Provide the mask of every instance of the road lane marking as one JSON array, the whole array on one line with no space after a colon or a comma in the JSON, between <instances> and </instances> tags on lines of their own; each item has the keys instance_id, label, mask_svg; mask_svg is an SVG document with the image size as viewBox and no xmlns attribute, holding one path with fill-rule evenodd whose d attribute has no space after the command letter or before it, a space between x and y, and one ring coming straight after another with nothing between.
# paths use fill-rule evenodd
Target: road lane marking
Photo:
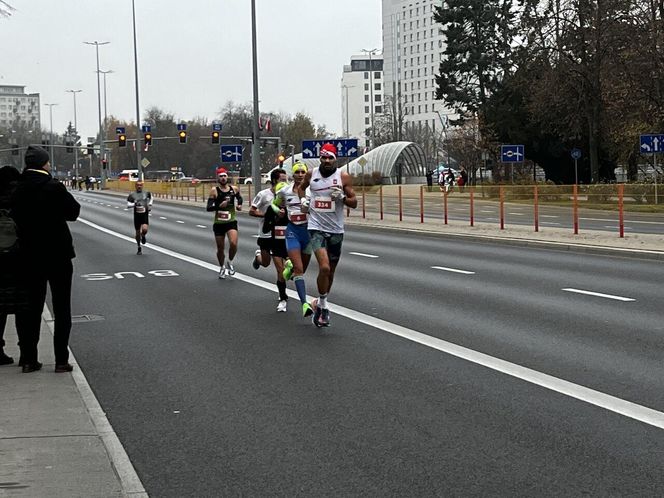
<instances>
[{"instance_id":1,"label":"road lane marking","mask_svg":"<svg viewBox=\"0 0 664 498\"><path fill-rule=\"evenodd\" d=\"M564 288L561 290L568 292L575 293L592 296L605 298L625 302L632 302L636 299L631 298L613 295L584 290L571 288Z\"/></svg>"},{"instance_id":2,"label":"road lane marking","mask_svg":"<svg viewBox=\"0 0 664 498\"><path fill-rule=\"evenodd\" d=\"M207 228L206 226L202 225L196 225L196 227L204 229Z\"/></svg>"},{"instance_id":3,"label":"road lane marking","mask_svg":"<svg viewBox=\"0 0 664 498\"><path fill-rule=\"evenodd\" d=\"M648 224L657 225L664 225L664 222L647 221L633 220L631 219L627 222L632 223ZM601 222L613 221L613 219L611 218L579 218L580 220L595 221L603 221Z\"/></svg>"},{"instance_id":4,"label":"road lane marking","mask_svg":"<svg viewBox=\"0 0 664 498\"><path fill-rule=\"evenodd\" d=\"M180 220L176 220L176 223L183 224L186 222Z\"/></svg>"},{"instance_id":5,"label":"road lane marking","mask_svg":"<svg viewBox=\"0 0 664 498\"><path fill-rule=\"evenodd\" d=\"M333 307L334 313L360 323L422 345L544 388L664 430L664 413L608 394L513 363L437 338L422 333L330 302ZM150 249L209 270L215 273L221 271L219 266L150 243ZM277 291L276 285L253 277L236 272L233 278L241 281L273 292ZM78 221L92 228L135 245L135 239L111 230L79 217ZM297 292L287 289L287 294L297 300ZM308 301L313 299L312 295L307 297Z\"/></svg>"},{"instance_id":6,"label":"road lane marking","mask_svg":"<svg viewBox=\"0 0 664 498\"><path fill-rule=\"evenodd\" d=\"M475 273L476 272L462 270L439 266L431 266L432 270L433 269L450 272L463 274L474 275Z\"/></svg>"},{"instance_id":7,"label":"road lane marking","mask_svg":"<svg viewBox=\"0 0 664 498\"><path fill-rule=\"evenodd\" d=\"M559 216L553 215L540 215L540 218L559 218Z\"/></svg>"},{"instance_id":8,"label":"road lane marking","mask_svg":"<svg viewBox=\"0 0 664 498\"><path fill-rule=\"evenodd\" d=\"M521 216L525 216L525 214L523 213L510 212L506 214L509 214L507 215Z\"/></svg>"},{"instance_id":9,"label":"road lane marking","mask_svg":"<svg viewBox=\"0 0 664 498\"><path fill-rule=\"evenodd\" d=\"M349 254L350 254L362 257L371 258L377 258L380 256L375 255L357 252L349 252Z\"/></svg>"},{"instance_id":10,"label":"road lane marking","mask_svg":"<svg viewBox=\"0 0 664 498\"><path fill-rule=\"evenodd\" d=\"M120 207L118 206L114 206L115 209L120 209Z\"/></svg>"},{"instance_id":11,"label":"road lane marking","mask_svg":"<svg viewBox=\"0 0 664 498\"><path fill-rule=\"evenodd\" d=\"M162 216L158 217L163 220L167 220L167 218Z\"/></svg>"}]
</instances>

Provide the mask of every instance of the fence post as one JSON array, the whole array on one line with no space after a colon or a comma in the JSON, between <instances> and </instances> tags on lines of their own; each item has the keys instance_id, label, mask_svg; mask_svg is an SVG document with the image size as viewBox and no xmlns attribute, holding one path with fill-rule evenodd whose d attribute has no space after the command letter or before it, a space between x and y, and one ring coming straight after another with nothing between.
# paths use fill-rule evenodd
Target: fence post
<instances>
[{"instance_id":1,"label":"fence post","mask_svg":"<svg viewBox=\"0 0 664 498\"><path fill-rule=\"evenodd\" d=\"M379 192L380 212L380 216L381 222L384 218L383 205L383 185L381 185L380 188Z\"/></svg>"},{"instance_id":2,"label":"fence post","mask_svg":"<svg viewBox=\"0 0 664 498\"><path fill-rule=\"evenodd\" d=\"M502 186L499 186L499 205L500 225L500 229L504 231L504 186L500 185Z\"/></svg>"},{"instance_id":3,"label":"fence post","mask_svg":"<svg viewBox=\"0 0 664 498\"><path fill-rule=\"evenodd\" d=\"M400 184L398 187L398 196L399 216L399 221L402 221L403 219L402 199L402 187Z\"/></svg>"},{"instance_id":4,"label":"fence post","mask_svg":"<svg viewBox=\"0 0 664 498\"><path fill-rule=\"evenodd\" d=\"M420 222L424 224L424 186L420 185Z\"/></svg>"},{"instance_id":5,"label":"fence post","mask_svg":"<svg viewBox=\"0 0 664 498\"><path fill-rule=\"evenodd\" d=\"M539 216L538 195L538 187L535 183L534 188L534 218L535 232L539 232Z\"/></svg>"},{"instance_id":6,"label":"fence post","mask_svg":"<svg viewBox=\"0 0 664 498\"><path fill-rule=\"evenodd\" d=\"M624 239L624 203L623 205L624 199L624 184L618 184L618 193L619 215L619 237Z\"/></svg>"},{"instance_id":7,"label":"fence post","mask_svg":"<svg viewBox=\"0 0 664 498\"><path fill-rule=\"evenodd\" d=\"M448 223L448 197L447 199L448 194L447 192L443 192L444 206L444 224L447 225Z\"/></svg>"},{"instance_id":8,"label":"fence post","mask_svg":"<svg viewBox=\"0 0 664 498\"><path fill-rule=\"evenodd\" d=\"M574 235L578 235L579 231L578 214L578 188L576 184L573 187L573 219Z\"/></svg>"},{"instance_id":9,"label":"fence post","mask_svg":"<svg viewBox=\"0 0 664 498\"><path fill-rule=\"evenodd\" d=\"M473 227L474 225L474 188L471 187L470 194L470 226Z\"/></svg>"}]
</instances>

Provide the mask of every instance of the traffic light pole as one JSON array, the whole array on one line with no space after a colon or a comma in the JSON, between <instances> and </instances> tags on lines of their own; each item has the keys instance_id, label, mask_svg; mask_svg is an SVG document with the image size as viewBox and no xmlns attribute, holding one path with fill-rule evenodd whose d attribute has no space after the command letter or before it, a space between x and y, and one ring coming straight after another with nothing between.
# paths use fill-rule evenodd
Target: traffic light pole
<instances>
[{"instance_id":1,"label":"traffic light pole","mask_svg":"<svg viewBox=\"0 0 664 498\"><path fill-rule=\"evenodd\" d=\"M140 117L139 94L138 64L137 59L136 23L135 8L135 1L132 0L132 9L133 31L134 53L135 84L136 114L136 152L136 166L139 172L139 178L142 182L144 179L144 175L143 168L141 164L140 139L141 128Z\"/></svg>"},{"instance_id":2,"label":"traffic light pole","mask_svg":"<svg viewBox=\"0 0 664 498\"><path fill-rule=\"evenodd\" d=\"M252 153L252 181L257 191L261 185L260 163L261 165L260 149L260 132L258 124L259 118L258 70L256 34L256 15L255 0L251 0L252 44L253 80L253 122Z\"/></svg>"}]
</instances>

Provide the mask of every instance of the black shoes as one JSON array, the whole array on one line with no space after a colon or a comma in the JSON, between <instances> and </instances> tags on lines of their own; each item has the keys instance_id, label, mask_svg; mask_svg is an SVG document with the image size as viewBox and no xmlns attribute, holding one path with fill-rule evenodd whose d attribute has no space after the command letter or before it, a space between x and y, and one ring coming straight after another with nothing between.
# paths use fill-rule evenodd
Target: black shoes
<instances>
[{"instance_id":1,"label":"black shoes","mask_svg":"<svg viewBox=\"0 0 664 498\"><path fill-rule=\"evenodd\" d=\"M14 363L14 362L13 358L5 354L4 351L0 351L0 365L9 365Z\"/></svg>"},{"instance_id":2,"label":"black shoes","mask_svg":"<svg viewBox=\"0 0 664 498\"><path fill-rule=\"evenodd\" d=\"M34 362L36 363L24 363L22 366L22 373L29 373L37 371L41 369L42 367L42 363L38 362Z\"/></svg>"},{"instance_id":3,"label":"black shoes","mask_svg":"<svg viewBox=\"0 0 664 498\"><path fill-rule=\"evenodd\" d=\"M139 246L137 250L137 255L142 255L142 250L140 246Z\"/></svg>"},{"instance_id":4,"label":"black shoes","mask_svg":"<svg viewBox=\"0 0 664 498\"><path fill-rule=\"evenodd\" d=\"M145 245L146 243L146 236L147 235L143 234L141 236L141 243Z\"/></svg>"},{"instance_id":5,"label":"black shoes","mask_svg":"<svg viewBox=\"0 0 664 498\"><path fill-rule=\"evenodd\" d=\"M64 364L59 364L55 366L55 373L64 373L73 371L74 366L70 365L72 364L66 363Z\"/></svg>"}]
</instances>

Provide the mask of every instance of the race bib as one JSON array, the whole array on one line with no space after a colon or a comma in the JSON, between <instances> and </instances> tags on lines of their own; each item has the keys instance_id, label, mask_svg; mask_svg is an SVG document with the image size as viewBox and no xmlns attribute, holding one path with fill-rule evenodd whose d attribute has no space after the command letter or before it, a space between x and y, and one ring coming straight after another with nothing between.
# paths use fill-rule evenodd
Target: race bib
<instances>
[{"instance_id":1,"label":"race bib","mask_svg":"<svg viewBox=\"0 0 664 498\"><path fill-rule=\"evenodd\" d=\"M314 199L313 206L314 210L321 212L334 212L334 205L332 199L328 196L321 196Z\"/></svg>"},{"instance_id":2,"label":"race bib","mask_svg":"<svg viewBox=\"0 0 664 498\"><path fill-rule=\"evenodd\" d=\"M222 221L226 221L230 220L231 216L230 212L226 211L217 211L217 219Z\"/></svg>"},{"instance_id":3,"label":"race bib","mask_svg":"<svg viewBox=\"0 0 664 498\"><path fill-rule=\"evenodd\" d=\"M299 214L292 214L290 218L291 222L296 223L301 223L307 221L307 215L302 213L297 213Z\"/></svg>"},{"instance_id":4,"label":"race bib","mask_svg":"<svg viewBox=\"0 0 664 498\"><path fill-rule=\"evenodd\" d=\"M286 229L286 227L283 227L275 226L274 231L274 238L277 239L282 240L280 239L285 239Z\"/></svg>"},{"instance_id":5,"label":"race bib","mask_svg":"<svg viewBox=\"0 0 664 498\"><path fill-rule=\"evenodd\" d=\"M136 213L139 214L144 214L146 211L146 207L142 205L136 205L135 210Z\"/></svg>"}]
</instances>

